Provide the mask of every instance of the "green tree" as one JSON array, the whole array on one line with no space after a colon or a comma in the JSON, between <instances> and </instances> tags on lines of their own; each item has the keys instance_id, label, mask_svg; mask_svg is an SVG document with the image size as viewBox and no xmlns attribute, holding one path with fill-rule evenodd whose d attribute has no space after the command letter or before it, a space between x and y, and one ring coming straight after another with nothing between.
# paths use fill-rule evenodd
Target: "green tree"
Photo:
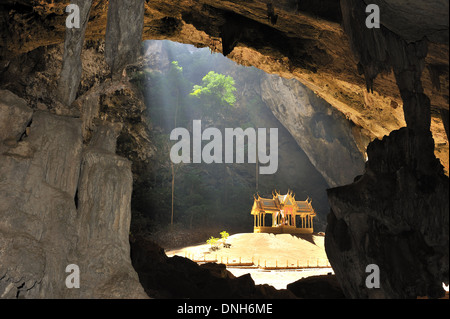
<instances>
[{"instance_id":1,"label":"green tree","mask_svg":"<svg viewBox=\"0 0 450 319\"><path fill-rule=\"evenodd\" d=\"M217 101L222 105L227 105L232 106L235 104L236 100L234 93L236 91L235 84L233 77L217 73L211 70L208 74L203 77L202 82L203 85L194 85L193 89L190 95L200 98L203 97L207 98L210 102L210 106L215 105Z\"/></svg>"}]
</instances>

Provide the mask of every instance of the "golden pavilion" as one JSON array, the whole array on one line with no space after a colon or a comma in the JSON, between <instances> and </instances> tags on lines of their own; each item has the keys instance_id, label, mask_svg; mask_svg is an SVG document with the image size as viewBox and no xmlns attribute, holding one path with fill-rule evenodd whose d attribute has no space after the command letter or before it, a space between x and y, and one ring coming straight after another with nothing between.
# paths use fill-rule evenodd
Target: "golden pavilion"
<instances>
[{"instance_id":1,"label":"golden pavilion","mask_svg":"<svg viewBox=\"0 0 450 319\"><path fill-rule=\"evenodd\" d=\"M295 196L290 190L286 195L281 195L276 190L271 199L263 198L258 195L254 197L254 202L251 213L254 217L254 233L270 233L279 234L283 233L294 234L313 234L313 219L316 215L309 198L305 201L296 201ZM270 215L269 220L266 220L266 215Z\"/></svg>"}]
</instances>

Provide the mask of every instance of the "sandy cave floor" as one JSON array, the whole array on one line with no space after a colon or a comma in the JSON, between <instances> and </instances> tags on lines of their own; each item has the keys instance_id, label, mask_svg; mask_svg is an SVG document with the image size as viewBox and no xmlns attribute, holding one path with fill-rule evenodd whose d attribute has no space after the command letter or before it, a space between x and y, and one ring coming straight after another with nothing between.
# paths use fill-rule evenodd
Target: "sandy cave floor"
<instances>
[{"instance_id":1,"label":"sandy cave floor","mask_svg":"<svg viewBox=\"0 0 450 319\"><path fill-rule=\"evenodd\" d=\"M323 235L300 235L296 236L288 234L240 233L228 237L226 243L231 244L231 248L221 248L216 251L211 251L208 243L165 251L169 257L176 255L189 258L198 262L214 262L227 264L227 269L237 277L245 274L250 273L256 284L269 284L278 289L285 289L288 284L305 277L334 273L330 266L325 252ZM236 267L245 264L253 264L253 266Z\"/></svg>"}]
</instances>

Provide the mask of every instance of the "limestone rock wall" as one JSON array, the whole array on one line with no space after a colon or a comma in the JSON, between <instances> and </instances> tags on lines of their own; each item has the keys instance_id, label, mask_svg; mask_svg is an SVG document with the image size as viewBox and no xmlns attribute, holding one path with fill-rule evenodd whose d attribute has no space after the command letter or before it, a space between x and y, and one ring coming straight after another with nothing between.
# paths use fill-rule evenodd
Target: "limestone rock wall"
<instances>
[{"instance_id":1,"label":"limestone rock wall","mask_svg":"<svg viewBox=\"0 0 450 319\"><path fill-rule=\"evenodd\" d=\"M373 86L373 80L383 71L393 70L404 104L404 114L407 127L394 131L388 136L370 143L367 150L368 160L365 173L350 185L329 189L328 194L331 210L328 219L325 245L328 257L346 296L354 298L416 298L420 296L441 297L444 293L442 282L448 285L449 209L449 182L441 165L434 155L434 143L430 128L431 119L430 100L424 92L421 77L427 52L427 39L422 39L409 43L385 28L375 29L364 28L363 3L353 0L341 1L345 29L351 39L354 52L359 61L359 67L365 76L370 90ZM366 285L366 267L371 264L379 266L380 286L374 289Z\"/></svg>"},{"instance_id":2,"label":"limestone rock wall","mask_svg":"<svg viewBox=\"0 0 450 319\"><path fill-rule=\"evenodd\" d=\"M441 297L443 293L442 282L448 283L449 184L432 153L435 168L426 172L416 170L416 161L411 153L412 145L417 137L412 129L404 128L379 141L373 142L368 149L369 160L365 174L353 184L330 189L328 193L331 211L328 217L326 235L326 252L332 266L347 297L356 298L414 298L418 296ZM369 289L366 285L366 279L370 273L366 272L366 267L371 264L376 264L380 270L380 289Z\"/></svg>"},{"instance_id":3,"label":"limestone rock wall","mask_svg":"<svg viewBox=\"0 0 450 319\"><path fill-rule=\"evenodd\" d=\"M266 74L261 83L261 89L262 99L270 108L277 119L287 128L298 144L305 152L313 164L331 187L352 183L354 177L364 172L365 154L365 148L370 140L369 136L364 135L359 128L354 125L340 113L296 80L289 80Z\"/></svg>"},{"instance_id":4,"label":"limestone rock wall","mask_svg":"<svg viewBox=\"0 0 450 319\"><path fill-rule=\"evenodd\" d=\"M25 107L21 99L9 92L1 91L2 107L6 105L17 127L22 129L2 137L3 150L0 157L0 298L72 298L76 297L113 298L122 297L141 298L146 296L131 265L130 259L128 236L131 213L130 206L132 187L131 165L127 160L115 155L113 147L100 147L95 143L90 147L83 146L82 121L78 118L57 115L42 111L33 111ZM65 282L68 275L65 270L69 264L77 264L80 269L80 289L67 289ZM106 135L92 140L116 139L117 135L107 133L107 129L100 130L96 133ZM2 133L10 126L2 124Z\"/></svg>"},{"instance_id":5,"label":"limestone rock wall","mask_svg":"<svg viewBox=\"0 0 450 319\"><path fill-rule=\"evenodd\" d=\"M135 62L139 54L139 51L142 40L142 35L144 20L144 1L138 0L121 1L119 0L110 0L108 6L108 17L106 31L106 39L105 54L106 60L112 71L113 76L118 75L120 76L123 69L127 64Z\"/></svg>"},{"instance_id":6,"label":"limestone rock wall","mask_svg":"<svg viewBox=\"0 0 450 319\"><path fill-rule=\"evenodd\" d=\"M58 85L58 97L64 104L69 105L75 100L81 78L82 69L81 52L84 44L85 32L88 23L90 10L92 4L92 0L85 1L83 0L70 1L79 7L80 11L80 28L67 28L66 30L63 63L60 78Z\"/></svg>"}]
</instances>

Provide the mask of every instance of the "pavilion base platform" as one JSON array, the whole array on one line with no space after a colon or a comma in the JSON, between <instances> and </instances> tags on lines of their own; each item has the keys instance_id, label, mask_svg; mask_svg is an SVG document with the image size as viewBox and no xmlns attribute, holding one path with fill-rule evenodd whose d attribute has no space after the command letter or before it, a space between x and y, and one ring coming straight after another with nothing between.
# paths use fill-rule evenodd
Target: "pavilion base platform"
<instances>
[{"instance_id":1,"label":"pavilion base platform","mask_svg":"<svg viewBox=\"0 0 450 319\"><path fill-rule=\"evenodd\" d=\"M312 234L313 232L313 228L298 228L294 226L283 225L283 226L270 227L268 226L260 226L254 227L254 233L264 233L283 234Z\"/></svg>"}]
</instances>

